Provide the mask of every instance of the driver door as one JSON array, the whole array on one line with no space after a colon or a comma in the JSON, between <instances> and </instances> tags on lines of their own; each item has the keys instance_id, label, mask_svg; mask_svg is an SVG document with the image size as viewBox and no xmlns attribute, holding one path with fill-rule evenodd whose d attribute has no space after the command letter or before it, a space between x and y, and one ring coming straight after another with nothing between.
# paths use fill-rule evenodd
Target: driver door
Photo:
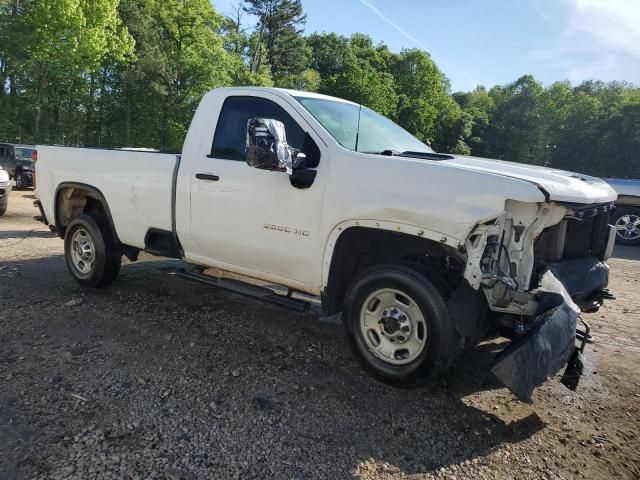
<instances>
[{"instance_id":1,"label":"driver door","mask_svg":"<svg viewBox=\"0 0 640 480\"><path fill-rule=\"evenodd\" d=\"M201 263L283 284L307 291L319 285L321 263L319 233L322 211L321 166L313 186L307 189L298 189L291 186L287 173L251 168L245 161L247 123L250 118L268 118L284 122L289 145L304 151L305 143L314 142L317 151L317 144L309 134L303 119L294 111L287 113L287 102L274 95L269 98L244 95L227 97L221 110L210 153L191 162L191 231L194 248L192 255Z\"/></svg>"}]
</instances>

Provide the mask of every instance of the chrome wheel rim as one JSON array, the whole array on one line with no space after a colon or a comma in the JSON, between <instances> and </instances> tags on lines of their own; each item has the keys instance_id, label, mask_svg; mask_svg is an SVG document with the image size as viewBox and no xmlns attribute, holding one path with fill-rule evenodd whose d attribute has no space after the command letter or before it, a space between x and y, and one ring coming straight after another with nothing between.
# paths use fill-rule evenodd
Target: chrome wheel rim
<instances>
[{"instance_id":1,"label":"chrome wheel rim","mask_svg":"<svg viewBox=\"0 0 640 480\"><path fill-rule=\"evenodd\" d=\"M618 237L625 240L635 240L640 238L640 216L633 214L622 215L617 221L616 224L616 229Z\"/></svg>"},{"instance_id":2,"label":"chrome wheel rim","mask_svg":"<svg viewBox=\"0 0 640 480\"><path fill-rule=\"evenodd\" d=\"M89 233L83 228L78 228L73 234L70 245L71 255L71 259L74 267L81 276L89 276L93 270L95 262L95 247L93 239Z\"/></svg>"},{"instance_id":3,"label":"chrome wheel rim","mask_svg":"<svg viewBox=\"0 0 640 480\"><path fill-rule=\"evenodd\" d=\"M373 355L385 362L395 365L405 365L416 359L424 350L427 338L427 325L423 314L415 301L406 293L393 289L380 289L370 294L362 305L360 316L360 327L362 336L367 346Z\"/></svg>"}]
</instances>

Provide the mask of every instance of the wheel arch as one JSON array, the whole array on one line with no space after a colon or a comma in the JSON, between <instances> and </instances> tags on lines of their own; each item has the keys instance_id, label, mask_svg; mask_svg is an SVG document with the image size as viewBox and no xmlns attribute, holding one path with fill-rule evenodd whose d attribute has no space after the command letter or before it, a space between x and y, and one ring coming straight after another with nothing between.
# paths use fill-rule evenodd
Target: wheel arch
<instances>
[{"instance_id":1,"label":"wheel arch","mask_svg":"<svg viewBox=\"0 0 640 480\"><path fill-rule=\"evenodd\" d=\"M350 220L337 225L332 231L326 244L323 258L321 291L323 308L328 315L341 312L345 293L352 279L365 269L377 264L398 261L416 255L426 255L440 257L448 255L460 258L462 242L453 237L417 226L394 222L371 220Z\"/></svg>"},{"instance_id":2,"label":"wheel arch","mask_svg":"<svg viewBox=\"0 0 640 480\"><path fill-rule=\"evenodd\" d=\"M94 206L101 209L104 213L115 241L120 243L107 200L103 194L97 187L83 183L71 182L63 182L57 186L54 198L54 217L56 230L61 238L64 238L67 225L75 215L86 211Z\"/></svg>"}]
</instances>

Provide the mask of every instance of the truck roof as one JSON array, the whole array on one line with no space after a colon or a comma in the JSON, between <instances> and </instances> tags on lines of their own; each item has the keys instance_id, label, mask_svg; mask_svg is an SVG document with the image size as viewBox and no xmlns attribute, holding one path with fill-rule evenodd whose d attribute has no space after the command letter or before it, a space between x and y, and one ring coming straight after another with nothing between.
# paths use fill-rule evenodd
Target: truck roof
<instances>
[{"instance_id":1,"label":"truck roof","mask_svg":"<svg viewBox=\"0 0 640 480\"><path fill-rule=\"evenodd\" d=\"M290 89L270 87L261 87L248 86L244 87L224 87L215 90L230 91L242 90L255 91L260 91L278 94L285 93L293 97L317 98L322 99L345 103L356 105L359 105L354 102L336 97L326 95L312 92L302 91Z\"/></svg>"}]
</instances>

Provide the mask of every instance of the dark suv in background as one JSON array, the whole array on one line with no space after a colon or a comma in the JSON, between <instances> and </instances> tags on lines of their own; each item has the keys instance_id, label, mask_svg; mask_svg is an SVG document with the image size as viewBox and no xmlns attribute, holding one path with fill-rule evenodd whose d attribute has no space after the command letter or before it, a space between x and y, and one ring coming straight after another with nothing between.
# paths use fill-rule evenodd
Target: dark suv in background
<instances>
[{"instance_id":1,"label":"dark suv in background","mask_svg":"<svg viewBox=\"0 0 640 480\"><path fill-rule=\"evenodd\" d=\"M26 188L35 186L35 163L37 159L37 150L33 146L9 144L4 144L0 143L0 164L13 180L16 189Z\"/></svg>"}]
</instances>

